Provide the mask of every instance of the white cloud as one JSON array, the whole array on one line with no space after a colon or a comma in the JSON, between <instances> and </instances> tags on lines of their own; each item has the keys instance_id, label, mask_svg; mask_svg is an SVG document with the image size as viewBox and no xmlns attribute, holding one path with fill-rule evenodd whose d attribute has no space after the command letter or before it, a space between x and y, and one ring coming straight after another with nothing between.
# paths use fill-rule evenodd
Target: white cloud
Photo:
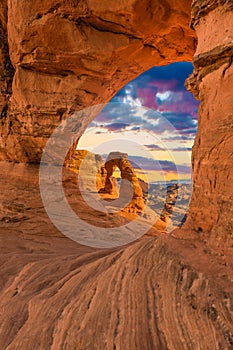
<instances>
[{"instance_id":1,"label":"white cloud","mask_svg":"<svg viewBox=\"0 0 233 350\"><path fill-rule=\"evenodd\" d=\"M166 101L171 100L173 96L173 92L168 90L169 91L161 92L157 92L156 95L156 99L160 100L162 102Z\"/></svg>"},{"instance_id":2,"label":"white cloud","mask_svg":"<svg viewBox=\"0 0 233 350\"><path fill-rule=\"evenodd\" d=\"M123 103L127 104L133 107L136 106L142 106L142 103L140 99L138 98L134 99L130 94L128 94L124 97L123 98Z\"/></svg>"}]
</instances>

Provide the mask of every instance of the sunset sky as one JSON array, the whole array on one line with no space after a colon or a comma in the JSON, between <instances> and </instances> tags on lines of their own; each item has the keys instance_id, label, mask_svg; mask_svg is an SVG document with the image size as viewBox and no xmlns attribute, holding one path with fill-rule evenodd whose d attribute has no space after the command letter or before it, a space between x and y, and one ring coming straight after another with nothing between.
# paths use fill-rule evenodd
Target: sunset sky
<instances>
[{"instance_id":1,"label":"sunset sky","mask_svg":"<svg viewBox=\"0 0 233 350\"><path fill-rule=\"evenodd\" d=\"M177 179L179 173L179 179L190 179L190 167L191 151L197 127L197 117L198 101L184 88L184 80L191 74L193 67L191 63L175 63L170 65L161 67L155 67L141 75L118 92L112 100L94 120L81 138L78 145L78 149L86 149L97 154L101 154L105 157L112 151L121 151L129 154L129 158L136 169L141 167L140 177L150 182Z\"/></svg>"}]
</instances>

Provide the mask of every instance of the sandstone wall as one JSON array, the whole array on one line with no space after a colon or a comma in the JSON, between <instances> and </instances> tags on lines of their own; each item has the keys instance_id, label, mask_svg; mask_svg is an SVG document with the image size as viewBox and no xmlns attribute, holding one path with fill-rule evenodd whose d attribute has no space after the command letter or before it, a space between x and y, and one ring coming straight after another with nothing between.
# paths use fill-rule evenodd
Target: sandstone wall
<instances>
[{"instance_id":1,"label":"sandstone wall","mask_svg":"<svg viewBox=\"0 0 233 350\"><path fill-rule=\"evenodd\" d=\"M198 44L194 59L195 71L187 82L187 86L200 100L198 131L193 149L192 157L194 178L192 200L190 206L187 226L195 229L202 236L203 232L211 232L211 240L232 245L233 241L233 128L233 100L232 96L233 76L233 67L232 63L233 51L233 1L206 1L204 6L200 7L200 1L194 1L192 24L196 31L198 38Z\"/></svg>"},{"instance_id":2,"label":"sandstone wall","mask_svg":"<svg viewBox=\"0 0 233 350\"><path fill-rule=\"evenodd\" d=\"M89 0L85 1L28 1L8 0L8 36L11 60L15 68L15 73L13 83L13 90L8 113L2 127L3 138L0 158L20 162L38 162L45 144L53 129L72 112L95 104L107 102L121 87L141 73L153 66L170 63L176 61L191 60L194 52L194 34L189 28L190 10L191 0L157 2L146 0L142 3L138 0L106 1ZM83 117L80 121L85 128L95 115Z\"/></svg>"},{"instance_id":3,"label":"sandstone wall","mask_svg":"<svg viewBox=\"0 0 233 350\"><path fill-rule=\"evenodd\" d=\"M11 63L9 56L8 40L7 29L7 0L3 0L0 4L0 131L7 130L9 129L9 122L7 117L8 113L8 109L9 99L11 95L12 91L12 81L14 73L14 69ZM0 159L6 159L5 144L4 140L6 135L6 133L2 139L2 135L0 133Z\"/></svg>"},{"instance_id":4,"label":"sandstone wall","mask_svg":"<svg viewBox=\"0 0 233 350\"><path fill-rule=\"evenodd\" d=\"M193 150L194 190L186 228L168 236L157 238L147 236L124 248L99 250L82 246L64 237L52 224L47 216L40 197L37 165L0 163L1 186L0 197L0 266L0 345L1 349L75 350L104 349L160 350L232 349L233 343L233 280L231 208L232 190L232 59L232 0L194 0L192 26L197 32L199 42L194 60L195 70L187 85L201 101L198 133ZM12 74L2 75L0 85L3 92L1 103L1 131L3 136L1 154L2 159L21 161L38 161L44 144L54 126L72 110L99 101L105 101L125 83L152 65L192 58L194 37L188 29L190 2L184 1L124 1L118 2L100 1L63 1L59 7L55 1L35 1L26 6L24 1L8 0L9 19L8 28L11 59L16 70L11 100L8 106L9 90L6 83L11 80ZM6 2L2 1L0 9L2 28L6 31ZM81 204L76 202L92 225L97 220ZM0 57L8 58L6 41L0 49ZM68 38L62 37L60 23L67 28ZM102 38L111 38L105 41L108 55L104 57ZM81 17L76 11L75 4L80 4ZM75 191L72 187L69 199L74 199ZM79 18L77 29L72 17ZM94 37L94 52L89 44ZM163 33L156 35L161 24ZM48 42L53 52L46 50ZM71 177L68 173L68 183L72 185ZM0 72L5 69L1 63Z\"/></svg>"}]
</instances>

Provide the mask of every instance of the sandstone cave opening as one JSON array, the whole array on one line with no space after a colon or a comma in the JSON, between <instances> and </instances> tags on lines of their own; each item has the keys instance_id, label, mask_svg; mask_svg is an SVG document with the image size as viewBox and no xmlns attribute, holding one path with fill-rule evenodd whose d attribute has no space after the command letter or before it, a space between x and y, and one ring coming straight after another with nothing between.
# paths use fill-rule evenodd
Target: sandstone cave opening
<instances>
[{"instance_id":1,"label":"sandstone cave opening","mask_svg":"<svg viewBox=\"0 0 233 350\"><path fill-rule=\"evenodd\" d=\"M86 165L83 166L86 186L97 192L107 201L113 202L126 194L131 193L131 199L123 210L127 212L139 215L143 211L144 205L149 205L151 209L160 216L156 226L161 230L168 230L181 226L185 220L192 189L191 158L191 151L197 128L197 115L198 103L185 87L185 80L191 74L193 67L191 63L183 62L159 67L155 67L144 73L121 89L88 126L84 134L80 139L74 156L76 160L75 167L85 159ZM95 177L95 190L88 182L88 177ZM132 186L130 190L129 182Z\"/></svg>"}]
</instances>

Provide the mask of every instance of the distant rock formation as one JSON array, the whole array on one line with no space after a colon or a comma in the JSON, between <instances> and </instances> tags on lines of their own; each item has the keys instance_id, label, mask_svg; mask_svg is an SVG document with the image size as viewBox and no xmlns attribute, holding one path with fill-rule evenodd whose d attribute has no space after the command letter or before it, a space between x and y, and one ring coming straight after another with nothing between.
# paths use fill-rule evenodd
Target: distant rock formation
<instances>
[{"instance_id":1,"label":"distant rock formation","mask_svg":"<svg viewBox=\"0 0 233 350\"><path fill-rule=\"evenodd\" d=\"M0 8L0 87L1 91L0 104L1 117L0 128L0 159L8 162L0 162L1 189L0 194L0 240L1 250L0 291L0 348L9 350L22 349L52 350L57 349L122 349L143 350L216 349L233 350L233 264L232 260L233 238L233 165L232 144L233 12L233 0L127 1L72 0L68 1L12 1L2 0ZM121 87L149 68L174 62L193 60L195 70L186 85L201 102L199 110L198 130L192 154L193 190L186 224L169 235L157 238L146 236L130 245L114 249L94 249L77 244L61 234L49 220L40 197L38 167L44 147L54 128L76 111L83 111L77 116L76 135L78 140L87 126L99 112L94 106L108 102ZM88 220L89 215L78 196L78 204ZM90 219L93 227L98 218L93 214ZM189 28L191 10L191 25L197 34ZM85 109L91 106L93 111L89 113ZM25 165L16 163L30 162Z\"/></svg>"},{"instance_id":2,"label":"distant rock formation","mask_svg":"<svg viewBox=\"0 0 233 350\"><path fill-rule=\"evenodd\" d=\"M81 178L85 179L85 183L84 187L88 190L99 191L104 186L106 177L106 171L104 167L104 162L101 156L90 152L86 150L76 150L75 152L69 160L68 167L75 172L79 173L81 168Z\"/></svg>"},{"instance_id":3,"label":"distant rock formation","mask_svg":"<svg viewBox=\"0 0 233 350\"><path fill-rule=\"evenodd\" d=\"M128 158L128 154L120 152L111 152L108 157L105 163L105 167L107 174L105 185L103 191L111 194L116 193L116 188L113 180L112 179L112 175L117 167L120 170L122 179L120 187L119 196L122 197L126 197L127 199L131 199L130 203L124 209L125 212L133 213L136 214L141 213L145 205L143 198L143 192L140 183L132 166Z\"/></svg>"},{"instance_id":4,"label":"distant rock formation","mask_svg":"<svg viewBox=\"0 0 233 350\"><path fill-rule=\"evenodd\" d=\"M164 231L172 224L171 218L175 207L178 195L179 188L179 184L173 184L168 186L167 185L166 194L165 203L159 218L156 222L154 226L157 230Z\"/></svg>"},{"instance_id":5,"label":"distant rock formation","mask_svg":"<svg viewBox=\"0 0 233 350\"><path fill-rule=\"evenodd\" d=\"M119 152L111 152L108 157L105 163L100 155L94 154L86 150L77 150L69 160L68 167L77 173L81 172L80 177L85 181L84 184L85 189L108 194L113 198L118 197L117 184L117 179L112 176L115 170L119 168L122 180L120 186L119 197L123 197L131 200L127 206L123 210L130 213L136 214L141 213L145 205L145 198L146 184L143 180L139 181L133 168L128 158L128 154ZM143 185L144 191L142 188Z\"/></svg>"},{"instance_id":6,"label":"distant rock formation","mask_svg":"<svg viewBox=\"0 0 233 350\"><path fill-rule=\"evenodd\" d=\"M170 218L173 212L173 207L175 206L178 195L178 192L179 188L178 184L174 184L167 187L167 191L165 203L164 208L160 216L161 220L165 222L167 222Z\"/></svg>"},{"instance_id":7,"label":"distant rock formation","mask_svg":"<svg viewBox=\"0 0 233 350\"><path fill-rule=\"evenodd\" d=\"M120 152L110 152L105 163L101 155L95 154L85 150L76 150L72 157L70 158L68 166L72 171L80 174L79 182L81 180L80 189L82 189L108 195L110 200L119 197L123 199L123 203L127 203L127 199L129 199L128 204L124 207L122 207L122 211L126 213L136 214L140 214L143 210L148 199L149 199L151 206L156 213L159 206L159 217L154 228L161 231L165 231L168 226L171 225L171 220L178 195L179 187L178 183L167 186L165 199L161 201L161 193L165 194L164 188L161 192L157 189L149 194L148 191L148 183L137 177L137 176L133 167L128 159L128 154ZM119 191L117 178L113 176L114 172L118 168L120 171L121 178ZM158 201L157 206L153 201ZM108 197L105 197L106 201Z\"/></svg>"}]
</instances>

